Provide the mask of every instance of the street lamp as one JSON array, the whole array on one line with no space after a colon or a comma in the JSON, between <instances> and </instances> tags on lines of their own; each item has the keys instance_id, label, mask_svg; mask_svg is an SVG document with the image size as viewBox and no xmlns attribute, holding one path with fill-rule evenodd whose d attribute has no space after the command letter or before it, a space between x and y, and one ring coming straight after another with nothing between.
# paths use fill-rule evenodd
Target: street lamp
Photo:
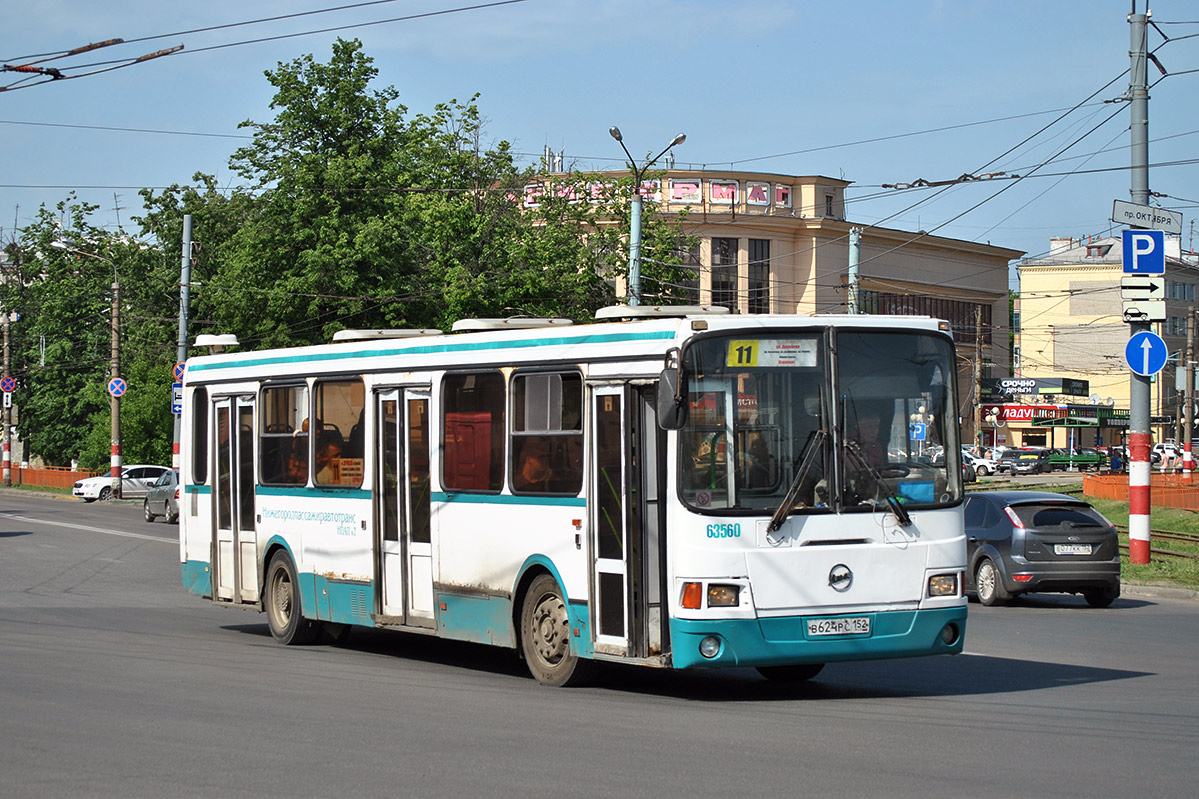
<instances>
[{"instance_id":1,"label":"street lamp","mask_svg":"<svg viewBox=\"0 0 1199 799\"><path fill-rule=\"evenodd\" d=\"M623 142L621 133L618 127L612 126L609 130L610 135L619 143L627 156L634 176L633 193L631 204L629 274L629 305L636 306L640 304L640 258L642 202L641 197L641 181L643 173L668 151L686 140L685 133L680 133L655 157L639 167Z\"/></svg>"},{"instance_id":2,"label":"street lamp","mask_svg":"<svg viewBox=\"0 0 1199 799\"><path fill-rule=\"evenodd\" d=\"M111 388L112 381L120 378L120 354L119 281L116 263L107 257L80 248L72 242L60 240L51 243L52 247L78 255L95 258L111 265L113 269L111 318L110 385L111 441L110 472L112 480L111 493L113 499L121 499L121 479L122 465L120 419L120 395Z\"/></svg>"}]
</instances>

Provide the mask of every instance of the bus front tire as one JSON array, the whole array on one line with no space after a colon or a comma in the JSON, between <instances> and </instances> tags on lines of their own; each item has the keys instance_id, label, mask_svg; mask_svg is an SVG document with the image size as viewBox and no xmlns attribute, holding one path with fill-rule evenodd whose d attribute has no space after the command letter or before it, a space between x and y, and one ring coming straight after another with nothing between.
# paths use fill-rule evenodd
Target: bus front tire
<instances>
[{"instance_id":1,"label":"bus front tire","mask_svg":"<svg viewBox=\"0 0 1199 799\"><path fill-rule=\"evenodd\" d=\"M556 580L548 574L541 574L533 580L525 594L522 606L520 630L521 648L528 668L535 679L544 685L560 687L582 684L590 674L592 663L581 659L570 650L570 630L566 602Z\"/></svg>"},{"instance_id":2,"label":"bus front tire","mask_svg":"<svg viewBox=\"0 0 1199 799\"><path fill-rule=\"evenodd\" d=\"M271 633L275 640L285 645L300 645L310 643L315 639L320 630L318 623L302 617L299 588L294 565L289 555L283 551L279 551L272 557L267 570L265 608Z\"/></svg>"}]
</instances>

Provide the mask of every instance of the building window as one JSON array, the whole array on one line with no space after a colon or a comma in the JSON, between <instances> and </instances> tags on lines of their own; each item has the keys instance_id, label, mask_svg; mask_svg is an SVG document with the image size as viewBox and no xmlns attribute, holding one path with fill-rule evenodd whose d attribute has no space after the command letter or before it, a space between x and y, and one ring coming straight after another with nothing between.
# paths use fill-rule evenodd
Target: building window
<instances>
[{"instance_id":1,"label":"building window","mask_svg":"<svg viewBox=\"0 0 1199 799\"><path fill-rule=\"evenodd\" d=\"M737 268L738 238L712 238L712 305L726 307L735 312L737 308Z\"/></svg>"},{"instance_id":2,"label":"building window","mask_svg":"<svg viewBox=\"0 0 1199 799\"><path fill-rule=\"evenodd\" d=\"M674 253L683 269L682 283L677 288L677 293L682 293L683 304L694 305L700 304L700 282L699 277L701 264L699 244L697 240L679 237L675 242Z\"/></svg>"},{"instance_id":3,"label":"building window","mask_svg":"<svg viewBox=\"0 0 1199 799\"><path fill-rule=\"evenodd\" d=\"M925 315L950 322L955 341L962 346L974 346L976 339L977 312L981 308L982 345L992 344L992 305L982 304L923 295L896 294L865 290L860 292L861 313L887 315Z\"/></svg>"},{"instance_id":4,"label":"building window","mask_svg":"<svg viewBox=\"0 0 1199 799\"><path fill-rule=\"evenodd\" d=\"M770 313L770 241L762 239L749 239L748 290L748 312L753 313Z\"/></svg>"},{"instance_id":5,"label":"building window","mask_svg":"<svg viewBox=\"0 0 1199 799\"><path fill-rule=\"evenodd\" d=\"M834 216L833 209L834 196L830 194L826 194L825 199L825 216L830 218Z\"/></svg>"}]
</instances>

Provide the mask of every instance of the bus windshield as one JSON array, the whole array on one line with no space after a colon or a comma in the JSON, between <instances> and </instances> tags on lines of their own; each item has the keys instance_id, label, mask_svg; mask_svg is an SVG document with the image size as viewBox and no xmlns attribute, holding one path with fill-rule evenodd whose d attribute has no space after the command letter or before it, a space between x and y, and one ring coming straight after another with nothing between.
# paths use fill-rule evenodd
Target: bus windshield
<instances>
[{"instance_id":1,"label":"bus windshield","mask_svg":"<svg viewBox=\"0 0 1199 799\"><path fill-rule=\"evenodd\" d=\"M940 505L961 500L962 491L953 349L949 339L931 333L863 330L820 331L706 336L683 350L689 418L679 434L678 467L681 499L694 510L714 512L774 513L786 497L790 513L866 510Z\"/></svg>"}]
</instances>

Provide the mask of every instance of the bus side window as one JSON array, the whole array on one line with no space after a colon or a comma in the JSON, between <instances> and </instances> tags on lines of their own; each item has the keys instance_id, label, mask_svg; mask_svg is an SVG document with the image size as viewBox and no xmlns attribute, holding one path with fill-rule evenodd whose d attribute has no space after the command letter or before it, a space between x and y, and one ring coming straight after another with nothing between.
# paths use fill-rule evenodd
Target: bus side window
<instances>
[{"instance_id":1,"label":"bus side window","mask_svg":"<svg viewBox=\"0 0 1199 799\"><path fill-rule=\"evenodd\" d=\"M360 487L364 476L364 462L361 438L355 446L346 436L364 418L365 400L364 384L360 378L317 381L314 390L314 422L310 436L315 437L313 460L314 483L321 486Z\"/></svg>"},{"instance_id":2,"label":"bus side window","mask_svg":"<svg viewBox=\"0 0 1199 799\"><path fill-rule=\"evenodd\" d=\"M191 477L194 484L205 484L207 479L209 428L209 405L208 392L204 387L194 389L192 396L192 444Z\"/></svg>"},{"instance_id":3,"label":"bus side window","mask_svg":"<svg viewBox=\"0 0 1199 799\"><path fill-rule=\"evenodd\" d=\"M513 428L511 436L511 451L513 455L511 470L513 491L519 493L550 494L578 494L582 487L583 463L582 454L582 378L578 373L521 373L513 377Z\"/></svg>"},{"instance_id":4,"label":"bus side window","mask_svg":"<svg viewBox=\"0 0 1199 799\"><path fill-rule=\"evenodd\" d=\"M503 374L498 372L447 374L443 380L442 403L444 430L443 484L447 490L499 492L503 482L504 446L505 391Z\"/></svg>"},{"instance_id":5,"label":"bus side window","mask_svg":"<svg viewBox=\"0 0 1199 799\"><path fill-rule=\"evenodd\" d=\"M308 469L308 435L305 427L308 411L308 393L306 384L283 386L267 386L262 391L261 409L262 419L259 439L260 481L264 484L291 485L303 485L307 483Z\"/></svg>"}]
</instances>

